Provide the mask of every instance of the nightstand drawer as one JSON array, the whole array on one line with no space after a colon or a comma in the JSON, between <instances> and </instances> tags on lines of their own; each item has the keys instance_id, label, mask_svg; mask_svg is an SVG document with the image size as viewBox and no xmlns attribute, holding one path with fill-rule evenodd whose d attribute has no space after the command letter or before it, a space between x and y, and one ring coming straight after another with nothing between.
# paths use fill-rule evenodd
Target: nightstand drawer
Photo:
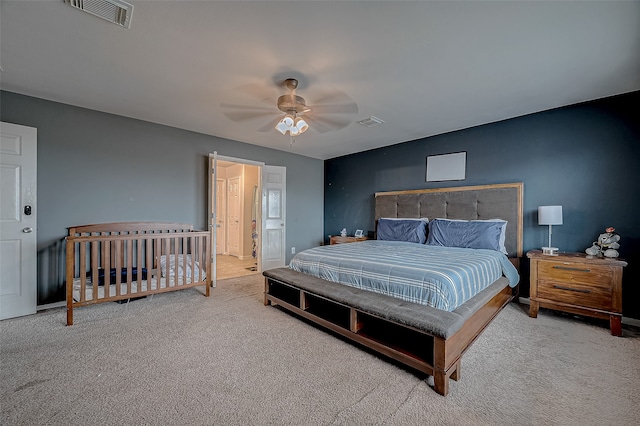
<instances>
[{"instance_id":1,"label":"nightstand drawer","mask_svg":"<svg viewBox=\"0 0 640 426\"><path fill-rule=\"evenodd\" d=\"M538 279L543 280L551 280L558 282L574 284L578 283L587 284L591 287L602 287L610 290L612 286L612 279L613 273L610 267L577 263L559 262L538 262Z\"/></svg>"},{"instance_id":2,"label":"nightstand drawer","mask_svg":"<svg viewBox=\"0 0 640 426\"><path fill-rule=\"evenodd\" d=\"M573 305L609 311L613 309L612 289L610 284L606 286L597 286L575 282L568 282L548 281L538 280L538 299L545 299Z\"/></svg>"}]
</instances>

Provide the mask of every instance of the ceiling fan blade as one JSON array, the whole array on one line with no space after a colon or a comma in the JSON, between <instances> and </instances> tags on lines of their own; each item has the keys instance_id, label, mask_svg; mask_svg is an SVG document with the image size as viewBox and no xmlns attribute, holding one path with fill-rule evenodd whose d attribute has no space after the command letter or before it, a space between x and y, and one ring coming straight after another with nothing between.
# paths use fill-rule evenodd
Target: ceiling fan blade
<instances>
[{"instance_id":1,"label":"ceiling fan blade","mask_svg":"<svg viewBox=\"0 0 640 426\"><path fill-rule=\"evenodd\" d=\"M312 97L314 103L318 104L341 103L350 103L354 101L344 92L336 89L323 89L319 97Z\"/></svg>"},{"instance_id":2,"label":"ceiling fan blade","mask_svg":"<svg viewBox=\"0 0 640 426\"><path fill-rule=\"evenodd\" d=\"M261 101L270 103L278 96L278 92L274 90L268 89L261 85L253 83L249 83L234 88L234 91L243 93L248 95L253 98Z\"/></svg>"},{"instance_id":3,"label":"ceiling fan blade","mask_svg":"<svg viewBox=\"0 0 640 426\"><path fill-rule=\"evenodd\" d=\"M340 104L312 105L308 106L313 114L356 114L358 111L358 105L353 102L352 103Z\"/></svg>"},{"instance_id":4,"label":"ceiling fan blade","mask_svg":"<svg viewBox=\"0 0 640 426\"><path fill-rule=\"evenodd\" d=\"M240 104L222 103L220 103L220 107L224 109L238 109L258 111L269 111L278 112L277 108L265 106L256 106Z\"/></svg>"},{"instance_id":5,"label":"ceiling fan blade","mask_svg":"<svg viewBox=\"0 0 640 426\"><path fill-rule=\"evenodd\" d=\"M254 119L266 117L273 117L277 113L272 111L271 112L263 111L224 111L223 114L231 120L235 122L242 122Z\"/></svg>"},{"instance_id":6,"label":"ceiling fan blade","mask_svg":"<svg viewBox=\"0 0 640 426\"><path fill-rule=\"evenodd\" d=\"M347 126L352 122L346 119L331 119L314 115L305 115L304 118L308 123L311 128L321 133L326 133L333 130L337 130Z\"/></svg>"},{"instance_id":7,"label":"ceiling fan blade","mask_svg":"<svg viewBox=\"0 0 640 426\"><path fill-rule=\"evenodd\" d=\"M278 122L281 118L282 117L278 117L273 120L270 120L269 122L255 130L258 132L262 132L262 133L270 131L275 131L275 127Z\"/></svg>"}]
</instances>

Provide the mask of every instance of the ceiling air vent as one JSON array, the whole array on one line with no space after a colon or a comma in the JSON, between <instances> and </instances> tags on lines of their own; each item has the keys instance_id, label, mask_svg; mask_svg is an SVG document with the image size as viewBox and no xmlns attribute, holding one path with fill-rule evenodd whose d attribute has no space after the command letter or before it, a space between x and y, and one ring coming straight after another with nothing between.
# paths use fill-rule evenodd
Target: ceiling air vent
<instances>
[{"instance_id":1,"label":"ceiling air vent","mask_svg":"<svg viewBox=\"0 0 640 426\"><path fill-rule=\"evenodd\" d=\"M357 121L357 123L362 125L366 127L374 127L380 125L384 123L384 121L374 116L369 116L371 117L361 120Z\"/></svg>"},{"instance_id":2,"label":"ceiling air vent","mask_svg":"<svg viewBox=\"0 0 640 426\"><path fill-rule=\"evenodd\" d=\"M63 0L68 4L74 7L113 23L126 28L130 27L133 5L120 0Z\"/></svg>"}]
</instances>

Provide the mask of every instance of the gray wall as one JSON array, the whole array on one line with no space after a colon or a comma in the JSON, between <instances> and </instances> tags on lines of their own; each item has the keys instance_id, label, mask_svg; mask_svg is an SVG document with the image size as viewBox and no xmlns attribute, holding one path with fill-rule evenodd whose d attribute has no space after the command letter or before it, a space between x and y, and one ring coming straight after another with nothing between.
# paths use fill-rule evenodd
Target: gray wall
<instances>
[{"instance_id":1,"label":"gray wall","mask_svg":"<svg viewBox=\"0 0 640 426\"><path fill-rule=\"evenodd\" d=\"M68 226L115 221L173 221L193 224L197 229L206 229L208 155L216 151L221 155L262 162L270 165L285 166L287 175L287 262L290 257L290 247L295 246L297 251L318 245L323 237L323 161L288 153L123 117L2 91L0 95L0 120L38 128L37 196L38 222L38 305L64 300L64 261L62 240Z\"/></svg>"},{"instance_id":2,"label":"gray wall","mask_svg":"<svg viewBox=\"0 0 640 426\"><path fill-rule=\"evenodd\" d=\"M623 288L623 311L625 316L640 318L640 286L640 220L640 119L636 111L640 101L640 92L558 109L333 159L325 161L325 236L338 233L345 226L351 234L355 229L374 230L374 193L380 191L511 182L524 182L524 251L547 245L548 227L537 225L537 206L558 204L563 206L564 225L554 227L553 245L564 251L584 251L606 227L613 226L621 236L621 256L630 263L624 271ZM426 156L467 151L466 180L452 182L425 182ZM522 296L528 296L528 265L525 261L521 291Z\"/></svg>"}]
</instances>

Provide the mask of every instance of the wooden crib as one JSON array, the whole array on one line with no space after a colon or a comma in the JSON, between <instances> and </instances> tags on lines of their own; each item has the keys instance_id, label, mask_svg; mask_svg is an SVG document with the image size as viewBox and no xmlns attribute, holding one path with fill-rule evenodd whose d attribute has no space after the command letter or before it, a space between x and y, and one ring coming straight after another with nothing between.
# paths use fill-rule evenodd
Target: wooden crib
<instances>
[{"instance_id":1,"label":"wooden crib","mask_svg":"<svg viewBox=\"0 0 640 426\"><path fill-rule=\"evenodd\" d=\"M210 234L206 231L193 231L193 225L173 223L121 222L70 227L66 239L66 281L67 325L73 325L73 308L105 302L120 301L147 296L152 294L179 290L199 286L205 286L205 295L209 298L211 279L211 255Z\"/></svg>"}]
</instances>

